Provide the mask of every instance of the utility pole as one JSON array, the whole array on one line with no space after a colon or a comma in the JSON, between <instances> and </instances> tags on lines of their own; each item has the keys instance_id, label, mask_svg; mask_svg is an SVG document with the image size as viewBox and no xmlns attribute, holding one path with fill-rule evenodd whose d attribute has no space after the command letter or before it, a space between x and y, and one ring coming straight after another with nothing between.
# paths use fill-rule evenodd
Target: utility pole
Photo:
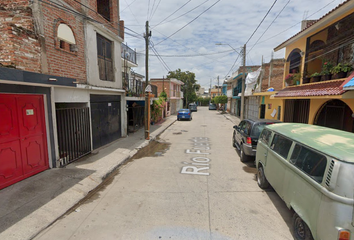
<instances>
[{"instance_id":1,"label":"utility pole","mask_svg":"<svg viewBox=\"0 0 354 240\"><path fill-rule=\"evenodd\" d=\"M149 23L150 22L146 21L146 25L145 42L146 51L145 62L145 75L146 79L145 90L145 109L144 113L145 125L144 127L145 131L145 139L149 139L150 119L150 110L149 93L150 92L146 91L149 84L148 67L149 46L149 37L151 36L151 32L149 32Z\"/></svg>"},{"instance_id":2,"label":"utility pole","mask_svg":"<svg viewBox=\"0 0 354 240\"><path fill-rule=\"evenodd\" d=\"M218 88L218 97L220 95L219 92L220 89L219 84L219 76L217 76Z\"/></svg>"},{"instance_id":3,"label":"utility pole","mask_svg":"<svg viewBox=\"0 0 354 240\"><path fill-rule=\"evenodd\" d=\"M240 116L241 122L244 118L244 104L245 106L244 99L245 83L245 76L246 72L245 68L246 62L246 44L244 44L243 51L243 69L242 84L241 101L241 111Z\"/></svg>"}]
</instances>

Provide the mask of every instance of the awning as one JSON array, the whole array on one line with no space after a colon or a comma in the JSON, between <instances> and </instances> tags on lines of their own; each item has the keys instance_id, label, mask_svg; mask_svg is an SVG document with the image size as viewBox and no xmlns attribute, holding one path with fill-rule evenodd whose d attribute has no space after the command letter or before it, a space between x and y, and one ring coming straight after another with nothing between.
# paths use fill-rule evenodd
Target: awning
<instances>
[{"instance_id":1,"label":"awning","mask_svg":"<svg viewBox=\"0 0 354 240\"><path fill-rule=\"evenodd\" d=\"M343 90L354 90L354 71L346 80L343 84Z\"/></svg>"},{"instance_id":2,"label":"awning","mask_svg":"<svg viewBox=\"0 0 354 240\"><path fill-rule=\"evenodd\" d=\"M294 87L289 87L279 91L274 97L276 98L305 97L309 97L330 96L336 96L341 95L346 92L341 86L345 80L340 80L336 81L333 81L323 82L308 84L303 85Z\"/></svg>"}]
</instances>

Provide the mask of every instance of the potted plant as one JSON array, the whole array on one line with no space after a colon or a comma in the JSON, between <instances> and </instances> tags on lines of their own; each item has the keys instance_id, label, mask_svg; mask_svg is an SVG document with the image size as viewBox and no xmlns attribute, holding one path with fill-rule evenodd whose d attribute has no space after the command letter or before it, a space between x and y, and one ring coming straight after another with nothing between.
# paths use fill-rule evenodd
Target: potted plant
<instances>
[{"instance_id":1,"label":"potted plant","mask_svg":"<svg viewBox=\"0 0 354 240\"><path fill-rule=\"evenodd\" d=\"M321 74L322 76L322 80L327 81L325 80L330 80L332 76L331 69L333 68L333 64L332 63L327 61L323 61Z\"/></svg>"},{"instance_id":2,"label":"potted plant","mask_svg":"<svg viewBox=\"0 0 354 240\"><path fill-rule=\"evenodd\" d=\"M308 83L310 82L311 78L311 77L306 70L303 74L304 78L303 76L303 83L302 81L303 84Z\"/></svg>"},{"instance_id":3,"label":"potted plant","mask_svg":"<svg viewBox=\"0 0 354 240\"><path fill-rule=\"evenodd\" d=\"M343 72L347 73L352 71L353 69L352 65L348 63L344 63L342 69Z\"/></svg>"},{"instance_id":4,"label":"potted plant","mask_svg":"<svg viewBox=\"0 0 354 240\"><path fill-rule=\"evenodd\" d=\"M321 74L317 72L316 72L311 75L312 81L312 82L316 82L320 81L321 77Z\"/></svg>"},{"instance_id":5,"label":"potted plant","mask_svg":"<svg viewBox=\"0 0 354 240\"><path fill-rule=\"evenodd\" d=\"M332 74L335 74L335 78L339 79L340 78L344 78L346 77L348 72L352 71L353 69L352 65L347 63L343 64L341 63L339 63L331 69Z\"/></svg>"},{"instance_id":6,"label":"potted plant","mask_svg":"<svg viewBox=\"0 0 354 240\"><path fill-rule=\"evenodd\" d=\"M293 76L293 85L299 85L300 83L301 73L295 73Z\"/></svg>"},{"instance_id":7,"label":"potted plant","mask_svg":"<svg viewBox=\"0 0 354 240\"><path fill-rule=\"evenodd\" d=\"M293 82L293 74L288 74L285 78L285 80L286 86L290 86Z\"/></svg>"}]
</instances>

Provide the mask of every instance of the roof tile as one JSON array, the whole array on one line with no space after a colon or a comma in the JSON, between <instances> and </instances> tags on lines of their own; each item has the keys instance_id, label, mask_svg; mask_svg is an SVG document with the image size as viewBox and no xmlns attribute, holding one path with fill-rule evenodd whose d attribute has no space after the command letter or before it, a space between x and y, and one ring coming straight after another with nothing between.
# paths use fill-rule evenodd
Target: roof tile
<instances>
[{"instance_id":1,"label":"roof tile","mask_svg":"<svg viewBox=\"0 0 354 240\"><path fill-rule=\"evenodd\" d=\"M345 91L340 87L345 80L341 80L339 81L335 81L321 82L312 84L308 84L295 87L289 87L282 90L278 92L275 96L276 97L302 97L319 96L340 95L344 93Z\"/></svg>"}]
</instances>

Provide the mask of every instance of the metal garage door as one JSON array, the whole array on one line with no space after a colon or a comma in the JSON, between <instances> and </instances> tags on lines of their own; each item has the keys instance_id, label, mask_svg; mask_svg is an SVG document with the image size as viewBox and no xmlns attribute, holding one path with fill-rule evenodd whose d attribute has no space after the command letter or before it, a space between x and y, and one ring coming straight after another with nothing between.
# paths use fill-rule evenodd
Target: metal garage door
<instances>
[{"instance_id":1,"label":"metal garage door","mask_svg":"<svg viewBox=\"0 0 354 240\"><path fill-rule=\"evenodd\" d=\"M120 96L116 95L90 95L91 107L92 131L93 145L93 149L95 149L105 145L121 137L121 102Z\"/></svg>"}]
</instances>

